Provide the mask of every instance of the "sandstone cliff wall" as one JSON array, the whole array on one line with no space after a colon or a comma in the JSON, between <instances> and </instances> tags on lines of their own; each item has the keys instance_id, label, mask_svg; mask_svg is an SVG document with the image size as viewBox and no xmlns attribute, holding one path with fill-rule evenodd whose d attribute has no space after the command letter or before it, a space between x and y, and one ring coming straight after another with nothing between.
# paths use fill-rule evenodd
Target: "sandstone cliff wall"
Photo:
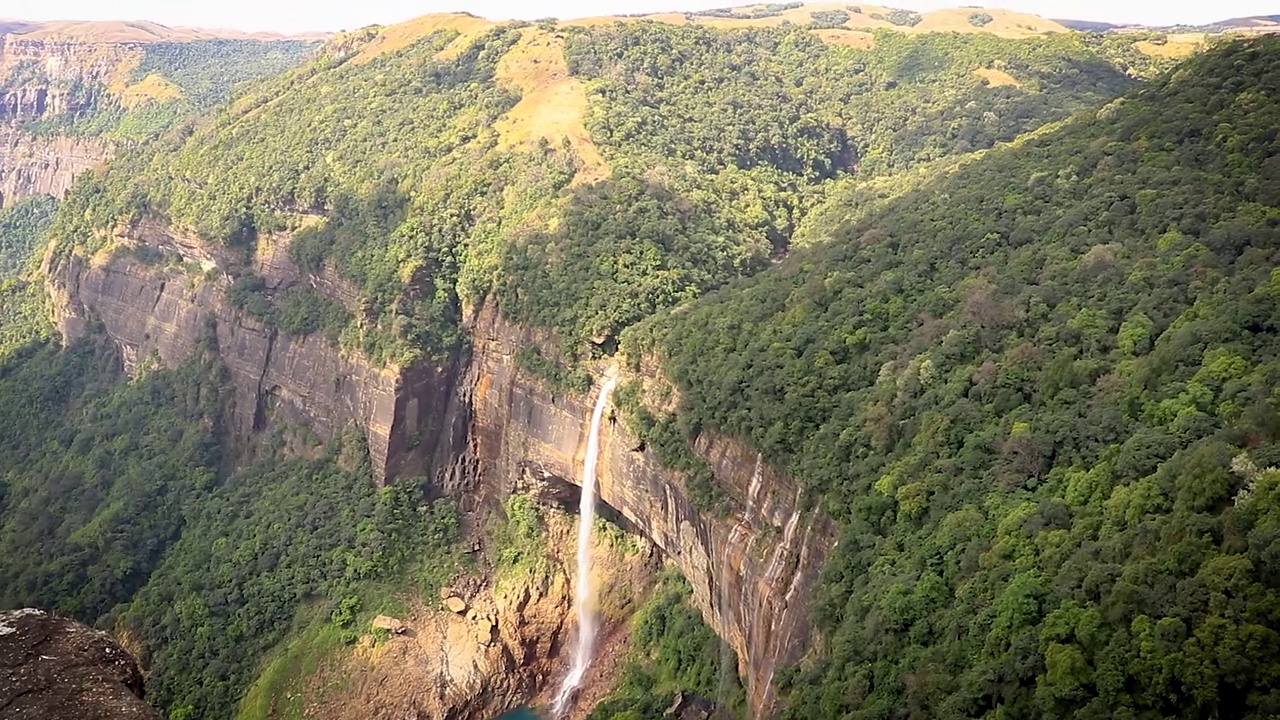
<instances>
[{"instance_id":1,"label":"sandstone cliff wall","mask_svg":"<svg viewBox=\"0 0 1280 720\"><path fill-rule=\"evenodd\" d=\"M81 172L97 165L106 159L110 152L109 144L97 138L42 137L0 124L0 208L32 195L51 195L59 198L69 189L75 177Z\"/></svg>"},{"instance_id":2,"label":"sandstone cliff wall","mask_svg":"<svg viewBox=\"0 0 1280 720\"><path fill-rule=\"evenodd\" d=\"M153 354L171 367L187 359L211 330L234 386L233 431L246 439L282 420L308 424L324 439L354 425L366 434L378 482L420 472L434 477L440 491L499 498L531 480L555 479L562 488L578 483L594 396L555 396L515 364L515 351L537 338L529 331L505 322L493 308L482 308L471 323L472 345L468 359L401 369L375 367L360 357L343 353L320 336L289 337L230 307L224 295L230 261L194 239L155 222L144 222L117 239L117 250L94 259L50 257L45 264L59 328L67 339L81 337L98 321L119 346L130 370ZM771 715L776 699L773 677L777 667L799 660L812 644L810 619L813 585L836 533L828 518L804 508L798 484L739 442L705 433L696 447L732 500L724 514L700 512L685 490L680 475L661 465L622 424L610 421L602 431L600 499L677 564L694 588L694 600L713 628L735 648L756 717ZM356 290L332 274L307 275L287 259L282 238L267 238L253 265L272 291L303 282L352 308ZM147 265L126 249L138 242L181 255L183 264Z\"/></svg>"},{"instance_id":3,"label":"sandstone cliff wall","mask_svg":"<svg viewBox=\"0 0 1280 720\"><path fill-rule=\"evenodd\" d=\"M673 560L693 586L694 601L715 631L735 649L756 717L771 715L777 697L772 682L776 668L799 660L810 647L812 590L835 534L833 524L823 514L804 510L797 482L763 463L759 455L737 441L704 433L694 449L711 465L717 481L730 495L730 511L722 515L701 512L688 495L678 474L660 464L621 423L611 421L602 428L599 497ZM579 483L593 396L555 397L516 366L513 354L531 338L529 333L502 320L496 312L482 310L473 328L473 446L480 476L490 483L513 483L525 475L553 477Z\"/></svg>"},{"instance_id":4,"label":"sandstone cliff wall","mask_svg":"<svg viewBox=\"0 0 1280 720\"><path fill-rule=\"evenodd\" d=\"M234 388L231 431L243 440L283 422L305 424L326 441L353 425L365 433L378 483L387 477L428 472L449 463L462 426L449 420L458 413L452 402L457 374L452 363L425 364L406 370L376 367L360 357L344 353L319 334L295 338L237 310L225 300L228 260L205 248L201 242L156 223L143 223L118 240L117 249L92 260L77 256L46 259L45 270L55 310L54 322L67 341L75 341L98 322L119 346L127 371L154 355L169 367L187 360L211 331ZM321 291L339 284L333 277L311 278L290 263L281 251L261 252L254 268L274 288L291 283L313 282ZM149 265L126 250L138 242L178 254L186 266L172 264Z\"/></svg>"},{"instance_id":5,"label":"sandstone cliff wall","mask_svg":"<svg viewBox=\"0 0 1280 720\"><path fill-rule=\"evenodd\" d=\"M22 123L76 113L92 107L103 99L96 95L114 80L122 82L143 55L139 45L124 43L90 43L67 40L30 39L11 34L0 36L0 208L30 195L46 194L58 197L64 194L77 174L103 161L111 151L109 144L97 138L36 135L21 129Z\"/></svg>"}]
</instances>

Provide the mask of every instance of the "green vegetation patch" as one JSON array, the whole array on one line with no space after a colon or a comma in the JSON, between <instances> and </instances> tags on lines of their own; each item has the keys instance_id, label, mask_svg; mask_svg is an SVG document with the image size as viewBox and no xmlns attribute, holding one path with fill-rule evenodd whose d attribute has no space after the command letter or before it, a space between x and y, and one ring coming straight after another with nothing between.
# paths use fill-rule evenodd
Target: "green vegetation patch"
<instances>
[{"instance_id":1,"label":"green vegetation patch","mask_svg":"<svg viewBox=\"0 0 1280 720\"><path fill-rule=\"evenodd\" d=\"M451 501L426 501L422 481L408 479L381 491L371 484L366 450L355 440L332 444L330 453L316 460L267 458L224 478L220 424L227 391L212 345L177 370L145 369L134 379L122 383L111 345L79 343L64 351L49 345L28 347L0 362L0 577L0 607L42 606L84 621L122 630L137 642L149 672L149 697L175 717L227 717L258 672L258 661L288 633L298 612L317 603L327 606L332 630L298 640L311 658L333 638L351 643L369 614L400 609L388 587L432 598L459 566L458 519Z\"/></svg>"},{"instance_id":2,"label":"green vegetation patch","mask_svg":"<svg viewBox=\"0 0 1280 720\"><path fill-rule=\"evenodd\" d=\"M278 75L304 61L319 45L311 41L287 40L260 41L255 40L212 39L189 42L150 43L144 46L143 58L130 77L130 82L136 82L154 73L177 85L193 111L204 111L229 98L239 85L248 81Z\"/></svg>"},{"instance_id":3,"label":"green vegetation patch","mask_svg":"<svg viewBox=\"0 0 1280 720\"><path fill-rule=\"evenodd\" d=\"M630 650L621 665L620 677L611 694L594 708L588 718L592 720L661 720L677 694L684 693L716 702L726 717L747 717L746 697L737 674L737 658L706 624L699 613L690 605L691 590L686 580L672 569L662 575L650 599L641 607L632 620Z\"/></svg>"},{"instance_id":4,"label":"green vegetation patch","mask_svg":"<svg viewBox=\"0 0 1280 720\"><path fill-rule=\"evenodd\" d=\"M746 437L812 490L843 529L819 587L815 616L825 641L813 664L778 680L791 717L886 718L906 708L930 717L1265 717L1280 706L1276 537L1280 537L1280 473L1273 472L1280 434L1280 195L1276 194L1279 106L1269 100L1280 70L1280 37L1224 45L1101 110L987 155L873 210L850 208L850 220L814 230L827 238L767 271L660 318L647 331L679 391L684 422Z\"/></svg>"},{"instance_id":5,"label":"green vegetation patch","mask_svg":"<svg viewBox=\"0 0 1280 720\"><path fill-rule=\"evenodd\" d=\"M810 13L811 20L810 27L815 29L843 27L847 23L850 18L850 14L842 10L830 10L828 11L814 11Z\"/></svg>"},{"instance_id":6,"label":"green vegetation patch","mask_svg":"<svg viewBox=\"0 0 1280 720\"><path fill-rule=\"evenodd\" d=\"M418 579L400 586L432 597L457 566L457 517L451 502L424 503L419 485L410 479L379 491L369 482L370 470L359 448L349 448L341 458L332 454L317 461L270 459L231 476L195 506L180 537L143 589L120 615L120 623L143 642L144 660L151 669L150 689L158 705L190 717L227 716L257 674L257 660L284 638L303 604L321 597L328 602L330 630L290 641L317 647L304 652L287 645L274 662L297 653L312 663L336 630L339 642L353 643L369 613L396 609L365 602L379 581Z\"/></svg>"},{"instance_id":7,"label":"green vegetation patch","mask_svg":"<svg viewBox=\"0 0 1280 720\"><path fill-rule=\"evenodd\" d=\"M36 251L44 240L44 236L51 225L58 205L56 200L50 196L38 195L22 199L9 207L0 210L0 278L12 277L31 267L35 261Z\"/></svg>"}]
</instances>

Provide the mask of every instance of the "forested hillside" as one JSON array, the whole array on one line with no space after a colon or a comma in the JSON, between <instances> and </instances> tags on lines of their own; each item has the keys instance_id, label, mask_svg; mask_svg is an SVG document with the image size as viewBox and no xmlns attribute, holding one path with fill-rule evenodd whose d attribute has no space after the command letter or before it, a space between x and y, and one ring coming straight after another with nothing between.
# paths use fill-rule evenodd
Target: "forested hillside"
<instances>
[{"instance_id":1,"label":"forested hillside","mask_svg":"<svg viewBox=\"0 0 1280 720\"><path fill-rule=\"evenodd\" d=\"M465 15L352 32L318 48L230 41L152 44L128 77L139 103L107 102L24 126L31 133L104 134L130 142L107 167L83 174L59 206L33 199L0 214L0 607L37 604L126 634L149 670L149 696L175 720L300 713L302 669L355 642L374 614L430 600L463 560L484 563L480 543L460 545L459 507L439 494L493 478L401 479L376 489L366 439L353 430L326 445L291 415L260 422L250 401L251 438L229 432L231 382L215 324L226 320L268 347L253 397L264 407L290 391L265 382L273 349L313 333L299 376L322 364L388 373L390 393L422 392L394 417L442 412L400 369L459 374L440 395L464 405L482 382L464 363L483 310L518 329L493 364L533 371L524 416L565 414L559 400L587 390L592 361L616 356L675 385L664 408L648 408L634 376L613 399L649 454L681 471L696 513L720 518L730 503L690 444L704 430L739 438L802 483L804 510L822 509L840 528L817 593L817 647L773 678L788 718L1000 717L1264 718L1280 713L1280 272L1280 39L1228 43L1181 65L1138 53L1131 39L1073 34L1030 37L878 30L855 42L830 40L842 10L802 26L731 28L651 22L495 24ZM592 717L658 719L677 691L715 697L737 712L758 698L731 681L732 653L688 605L693 589L670 576L638 610L616 690ZM98 329L59 349L37 260L46 242L57 283L120 260L143 316L180 285L226 305L182 364L136 351L173 318L144 323L132 346ZM495 516L519 507L504 477L466 496ZM875 21L911 29L922 16L901 10ZM268 283L263 257L294 273L289 282ZM182 243L187 255L145 244L158 235ZM470 455L450 471L481 473L488 467ZM498 529L497 558L522 536Z\"/></svg>"},{"instance_id":2,"label":"forested hillside","mask_svg":"<svg viewBox=\"0 0 1280 720\"><path fill-rule=\"evenodd\" d=\"M1074 36L1004 39L986 35L877 34L874 49L829 45L804 28L723 30L641 22L593 27L499 25L473 37L442 27L402 47L384 50L375 33L336 39L308 65L257 86L206 123L177 133L118 162L104 175L88 177L71 195L54 234L63 247L95 251L118 222L153 214L248 256L269 233L295 229L289 256L314 271L328 262L359 287L367 312L333 329L343 344L384 362L404 363L445 353L459 341L460 309L495 290L509 317L558 329L568 358L652 312L758 270L786 251L798 219L814 204L822 181L849 173L876 175L979 149L1104 102L1134 85L1117 53ZM526 46L539 43L562 46L569 71L589 87L588 130L612 170L603 181L571 184L584 159L561 140L575 129L553 124L537 128L545 142L513 145L497 121L512 114L520 97L507 76L542 58L524 56ZM282 297L251 301L268 318Z\"/></svg>"},{"instance_id":3,"label":"forested hillside","mask_svg":"<svg viewBox=\"0 0 1280 720\"><path fill-rule=\"evenodd\" d=\"M844 529L823 581L817 621L824 639L816 657L782 678L790 717L1270 717L1280 711L1280 366L1280 37L1236 42L1188 62L1148 87L928 181L894 200L859 206L857 184L835 194L807 232L820 241L781 265L650 322L623 343L656 353L679 389L685 426L725 430L746 438L805 482L811 501L839 519Z\"/></svg>"},{"instance_id":4,"label":"forested hillside","mask_svg":"<svg viewBox=\"0 0 1280 720\"><path fill-rule=\"evenodd\" d=\"M382 586L391 582L406 592L433 593L453 570L457 521L451 501L423 504L423 486L409 478L381 492L373 486L359 439L334 444L310 461L280 456L279 439L266 439L262 459L227 478L224 464L233 449L220 442L226 390L224 374L208 348L198 359L177 370L151 368L129 382L121 379L116 352L105 343L31 346L0 362L0 601L2 607L40 606L129 634L149 671L149 697L174 718L229 717L258 670L261 657L285 635L297 614L322 597L317 617L342 607L326 640L336 645L354 641L356 621L400 606Z\"/></svg>"},{"instance_id":5,"label":"forested hillside","mask_svg":"<svg viewBox=\"0 0 1280 720\"><path fill-rule=\"evenodd\" d=\"M37 252L45 240L44 236L51 225L57 204L52 198L38 196L28 198L0 211L0 361L32 341L49 337L50 324L41 281L36 278L23 278L22 273L33 271L38 261Z\"/></svg>"}]
</instances>

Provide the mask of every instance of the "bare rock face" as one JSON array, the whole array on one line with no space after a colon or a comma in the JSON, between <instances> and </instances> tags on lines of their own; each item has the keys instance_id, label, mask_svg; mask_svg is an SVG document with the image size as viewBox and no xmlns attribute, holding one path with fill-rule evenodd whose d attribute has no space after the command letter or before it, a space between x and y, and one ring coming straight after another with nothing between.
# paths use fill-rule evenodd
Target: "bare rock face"
<instances>
[{"instance_id":1,"label":"bare rock face","mask_svg":"<svg viewBox=\"0 0 1280 720\"><path fill-rule=\"evenodd\" d=\"M110 152L108 144L96 138L64 137L40 137L0 124L0 208L32 195L63 196L79 173L104 161Z\"/></svg>"},{"instance_id":2,"label":"bare rock face","mask_svg":"<svg viewBox=\"0 0 1280 720\"><path fill-rule=\"evenodd\" d=\"M120 348L127 371L154 356L171 368L190 358L212 333L234 389L232 429L242 440L282 423L308 426L325 442L352 426L365 434L377 482L396 476L429 473L450 463L454 446L465 427L458 412L450 409L456 375L450 364L422 364L406 369L378 367L358 355L347 355L321 335L289 336L241 312L226 301L228 259L217 250L156 222L142 222L119 239L118 251L91 260L80 256L46 258L45 271L53 301L56 327L69 342L83 336L98 321ZM283 237L266 240L254 268L274 291L307 282L340 301L355 294L329 273L313 279L286 260ZM123 249L139 243L181 256L184 265L145 263Z\"/></svg>"},{"instance_id":3,"label":"bare rock face","mask_svg":"<svg viewBox=\"0 0 1280 720\"><path fill-rule=\"evenodd\" d=\"M736 441L704 433L694 450L708 462L731 499L731 512L721 515L701 512L688 496L678 475L660 464L649 452L635 450L640 444L622 424L606 423L602 433L599 497L676 563L693 587L694 601L715 631L736 650L756 718L772 715L776 700L773 678L776 668L799 660L812 645L812 589L836 534L833 522L823 514L803 507L797 482L763 462L759 455ZM517 370L513 354L531 339L528 333L503 321L495 311L482 310L473 330L475 351L472 364L473 446L481 478L487 483L513 483L523 476L553 476L578 483L594 397L552 397L538 383Z\"/></svg>"},{"instance_id":4,"label":"bare rock face","mask_svg":"<svg viewBox=\"0 0 1280 720\"><path fill-rule=\"evenodd\" d=\"M59 198L64 195L81 172L99 165L111 156L112 144L97 138L60 136L38 136L0 123L0 207L7 207L29 196L48 195Z\"/></svg>"},{"instance_id":5,"label":"bare rock face","mask_svg":"<svg viewBox=\"0 0 1280 720\"><path fill-rule=\"evenodd\" d=\"M161 715L143 700L143 678L136 661L105 632L94 630L71 620L50 615L37 609L0 612L0 716L9 720L160 720Z\"/></svg>"},{"instance_id":6,"label":"bare rock face","mask_svg":"<svg viewBox=\"0 0 1280 720\"><path fill-rule=\"evenodd\" d=\"M142 50L134 44L116 43L90 43L62 40L29 39L16 34L0 35L0 208L30 195L46 194L58 197L64 194L77 174L104 161L112 151L109 144L97 138L34 135L19 128L20 123L77 113L102 100L83 88L98 88L109 82L114 74L125 73L142 58Z\"/></svg>"},{"instance_id":7,"label":"bare rock face","mask_svg":"<svg viewBox=\"0 0 1280 720\"><path fill-rule=\"evenodd\" d=\"M0 81L9 80L7 89L0 90L0 122L21 121L80 111L92 105L97 98L73 88L105 84L122 66L131 67L142 58L142 49L137 43L83 42L70 39L34 39L15 34L0 35Z\"/></svg>"}]
</instances>

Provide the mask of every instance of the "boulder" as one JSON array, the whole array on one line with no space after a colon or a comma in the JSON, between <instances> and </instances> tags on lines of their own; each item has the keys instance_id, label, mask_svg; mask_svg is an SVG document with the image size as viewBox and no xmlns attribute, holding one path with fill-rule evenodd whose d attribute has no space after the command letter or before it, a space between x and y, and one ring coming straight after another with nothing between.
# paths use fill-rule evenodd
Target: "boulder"
<instances>
[{"instance_id":1,"label":"boulder","mask_svg":"<svg viewBox=\"0 0 1280 720\"><path fill-rule=\"evenodd\" d=\"M452 612L460 614L464 613L468 607L466 602L461 598L457 596L451 596L445 599L445 606Z\"/></svg>"},{"instance_id":2,"label":"boulder","mask_svg":"<svg viewBox=\"0 0 1280 720\"><path fill-rule=\"evenodd\" d=\"M144 701L143 678L136 660L107 633L34 609L0 612L0 717L11 720L162 720L160 714Z\"/></svg>"},{"instance_id":3,"label":"boulder","mask_svg":"<svg viewBox=\"0 0 1280 720\"><path fill-rule=\"evenodd\" d=\"M389 631L394 634L402 634L408 629L404 622L396 618L384 615L377 615L372 622L372 627L376 629L384 629Z\"/></svg>"}]
</instances>

